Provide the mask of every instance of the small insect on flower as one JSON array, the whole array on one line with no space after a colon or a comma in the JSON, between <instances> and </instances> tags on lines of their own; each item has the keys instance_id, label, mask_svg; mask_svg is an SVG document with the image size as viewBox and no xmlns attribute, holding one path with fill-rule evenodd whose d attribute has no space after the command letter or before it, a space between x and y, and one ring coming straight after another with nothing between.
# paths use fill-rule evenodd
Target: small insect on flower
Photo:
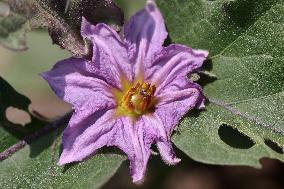
<instances>
[{"instance_id":1,"label":"small insect on flower","mask_svg":"<svg viewBox=\"0 0 284 189\"><path fill-rule=\"evenodd\" d=\"M74 113L63 135L63 151L60 157L59 166L72 162L81 161L93 154L99 149L105 146L115 146L122 150L129 157L131 174L134 183L141 183L144 178L148 160L151 154L151 145L156 144L163 160L170 165L176 164L181 160L176 157L172 147L171 136L183 115L193 108L203 108L205 99L200 86L188 79L187 75L199 69L208 55L208 51L192 49L183 45L173 44L163 48L163 43L167 36L164 20L154 1L147 1L146 6L132 17L125 27L124 40L109 26L102 23L93 25L83 18L81 28L81 35L91 41L93 45L93 55L91 60L80 58L70 58L59 62L49 71L42 74L59 97L73 105Z\"/></svg>"}]
</instances>

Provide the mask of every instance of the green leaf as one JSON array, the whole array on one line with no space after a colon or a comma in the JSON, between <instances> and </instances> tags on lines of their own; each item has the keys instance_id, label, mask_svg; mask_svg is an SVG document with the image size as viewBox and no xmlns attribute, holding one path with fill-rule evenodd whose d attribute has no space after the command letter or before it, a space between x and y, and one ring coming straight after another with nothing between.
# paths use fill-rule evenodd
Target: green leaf
<instances>
[{"instance_id":1,"label":"green leaf","mask_svg":"<svg viewBox=\"0 0 284 189\"><path fill-rule=\"evenodd\" d=\"M80 27L82 16L83 16L92 23L103 22L119 26L123 24L123 14L119 8L111 1L107 0L98 1L86 0L60 0L56 1L50 0L4 0L10 7L9 13L4 16L0 17L0 44L1 44L12 49L21 50L27 48L25 42L25 32L30 28L35 28L42 27L47 28L54 43L71 52L75 56L87 56L90 52L90 47L80 35ZM2 1L1 4L5 4Z\"/></svg>"},{"instance_id":2,"label":"green leaf","mask_svg":"<svg viewBox=\"0 0 284 189\"><path fill-rule=\"evenodd\" d=\"M58 156L60 152L60 146L61 142L58 137L56 132L52 132L31 144L34 150L40 150L45 147L46 143L51 140L54 140L53 145L49 147L33 158L29 157L30 151L29 147L27 146L9 158L0 163L0 183L2 188L22 188L37 189L40 185L40 188L71 188L69 189L90 188L94 189L98 188L108 180L115 172L125 158L123 155L115 154L107 154L99 153L84 162L63 167L64 166L57 166Z\"/></svg>"},{"instance_id":3,"label":"green leaf","mask_svg":"<svg viewBox=\"0 0 284 189\"><path fill-rule=\"evenodd\" d=\"M215 1L193 0L172 0L168 1L160 0L158 3L164 14L172 42L186 44L195 48L209 49L211 60L204 65L209 68L212 73L217 76L217 80L201 77L200 82L204 87L204 91L209 100L205 111L191 113L181 122L179 133L173 136L174 143L189 156L198 161L215 164L247 165L260 167L259 159L266 157L274 158L284 161L283 149L284 145L284 64L283 60L284 28L284 3L280 0L237 0L233 1L223 0Z\"/></svg>"}]
</instances>

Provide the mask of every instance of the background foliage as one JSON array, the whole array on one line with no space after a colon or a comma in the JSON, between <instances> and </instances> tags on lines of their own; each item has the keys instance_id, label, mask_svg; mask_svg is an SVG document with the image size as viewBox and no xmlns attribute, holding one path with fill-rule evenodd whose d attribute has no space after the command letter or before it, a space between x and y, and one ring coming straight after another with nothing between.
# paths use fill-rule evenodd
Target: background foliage
<instances>
[{"instance_id":1,"label":"background foliage","mask_svg":"<svg viewBox=\"0 0 284 189\"><path fill-rule=\"evenodd\" d=\"M283 62L284 22L284 12L283 1L273 0L257 0L217 1L184 0L178 1L158 1L165 16L172 42L190 45L196 48L210 49L210 60L207 64L207 69L218 78L205 79L200 83L204 85L205 95L210 99L205 111L194 117L190 115L181 122L181 134L174 137L176 145L190 156L196 160L208 163L249 165L259 167L259 158L264 157L278 158L283 161L284 132L283 128L284 102L284 66ZM234 139L238 140L237 135L240 135L238 145L234 145Z\"/></svg>"}]
</instances>

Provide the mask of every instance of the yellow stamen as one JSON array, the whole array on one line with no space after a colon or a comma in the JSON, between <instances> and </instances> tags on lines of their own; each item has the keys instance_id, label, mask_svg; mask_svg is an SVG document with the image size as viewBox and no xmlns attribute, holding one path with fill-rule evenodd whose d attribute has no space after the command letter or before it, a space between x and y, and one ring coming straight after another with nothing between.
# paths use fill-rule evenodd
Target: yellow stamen
<instances>
[{"instance_id":1,"label":"yellow stamen","mask_svg":"<svg viewBox=\"0 0 284 189\"><path fill-rule=\"evenodd\" d=\"M134 86L130 87L124 95L121 100L120 106L128 111L128 112L140 115L147 112L151 108L155 91L156 87L155 86L150 84L151 83L143 83L137 82Z\"/></svg>"}]
</instances>

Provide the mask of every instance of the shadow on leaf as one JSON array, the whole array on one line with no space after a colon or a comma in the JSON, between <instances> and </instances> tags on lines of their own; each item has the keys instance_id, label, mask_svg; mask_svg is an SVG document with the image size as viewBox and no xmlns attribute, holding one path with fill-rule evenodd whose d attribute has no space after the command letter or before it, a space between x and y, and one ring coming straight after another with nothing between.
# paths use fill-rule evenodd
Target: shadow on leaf
<instances>
[{"instance_id":1,"label":"shadow on leaf","mask_svg":"<svg viewBox=\"0 0 284 189\"><path fill-rule=\"evenodd\" d=\"M101 189L109 189L113 188L120 189L139 189L137 188L144 189L155 189L172 188L167 186L169 179L175 174L179 172L183 171L187 172L189 169L192 173L196 169L205 168L210 167L215 168L220 171L222 170L222 166L207 165L200 163L196 162L190 158L180 150L174 146L174 150L179 158L183 161L174 166L170 166L163 162L160 155L152 155L148 163L148 168L146 172L145 180L143 184L139 186L132 183L132 179L130 175L129 164L129 160L123 162L119 169L115 174ZM178 177L174 179L179 180Z\"/></svg>"},{"instance_id":2,"label":"shadow on leaf","mask_svg":"<svg viewBox=\"0 0 284 189\"><path fill-rule=\"evenodd\" d=\"M213 67L213 64L212 59L207 59L204 63L202 67L202 70L198 72L199 76L200 77L196 83L197 83L203 87L211 83L212 83L217 80L217 77L209 72L212 71Z\"/></svg>"}]
</instances>

